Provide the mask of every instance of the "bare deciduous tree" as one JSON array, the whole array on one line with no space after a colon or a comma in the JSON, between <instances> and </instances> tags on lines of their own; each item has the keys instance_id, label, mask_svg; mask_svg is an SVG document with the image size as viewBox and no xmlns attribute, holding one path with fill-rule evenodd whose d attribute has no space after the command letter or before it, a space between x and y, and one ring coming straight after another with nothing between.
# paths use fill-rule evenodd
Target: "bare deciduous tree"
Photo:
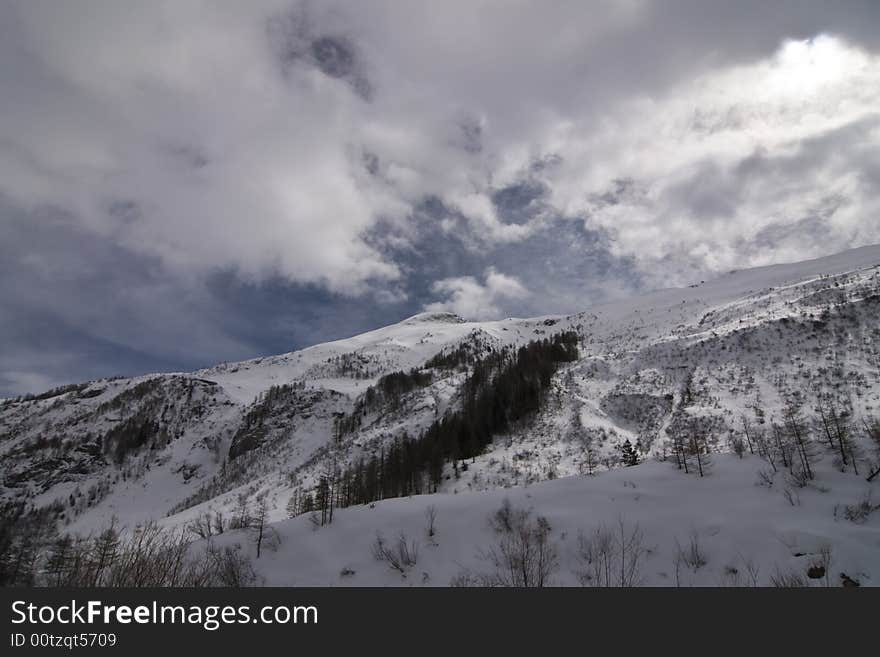
<instances>
[{"instance_id":1,"label":"bare deciduous tree","mask_svg":"<svg viewBox=\"0 0 880 657\"><path fill-rule=\"evenodd\" d=\"M251 520L251 524L249 528L254 536L254 543L256 547L256 558L260 557L264 546L269 547L271 549L276 549L280 540L278 533L268 522L268 506L265 497L260 500L256 513Z\"/></svg>"}]
</instances>

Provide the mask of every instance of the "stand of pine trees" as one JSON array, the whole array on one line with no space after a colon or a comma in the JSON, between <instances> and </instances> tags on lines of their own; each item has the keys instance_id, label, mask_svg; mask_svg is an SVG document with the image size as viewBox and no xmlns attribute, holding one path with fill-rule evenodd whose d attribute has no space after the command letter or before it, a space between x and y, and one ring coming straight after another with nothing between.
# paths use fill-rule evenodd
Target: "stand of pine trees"
<instances>
[{"instance_id":1,"label":"stand of pine trees","mask_svg":"<svg viewBox=\"0 0 880 657\"><path fill-rule=\"evenodd\" d=\"M494 436L509 430L511 426L539 409L552 378L560 363L574 361L578 357L576 332L565 332L544 340L532 342L516 350L506 349L494 351L474 364L472 372L463 386L461 409L434 422L420 437L411 439L407 434L399 437L379 454L359 461L341 473L338 489L337 505L343 507L382 499L436 491L442 480L445 464L475 457L489 444Z\"/></svg>"}]
</instances>

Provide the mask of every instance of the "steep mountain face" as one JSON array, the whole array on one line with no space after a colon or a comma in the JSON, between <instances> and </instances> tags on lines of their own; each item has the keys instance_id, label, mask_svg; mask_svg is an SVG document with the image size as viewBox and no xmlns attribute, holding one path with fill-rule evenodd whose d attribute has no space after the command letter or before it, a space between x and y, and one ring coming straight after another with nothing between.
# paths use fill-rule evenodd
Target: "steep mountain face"
<instances>
[{"instance_id":1,"label":"steep mountain face","mask_svg":"<svg viewBox=\"0 0 880 657\"><path fill-rule=\"evenodd\" d=\"M182 524L209 510L230 510L242 499L266 499L271 519L285 518L288 500L295 491L311 491L330 460L339 466L380 453L403 436L415 437L462 403L464 385L477 363L491 354L570 330L578 334L578 359L560 365L538 412L496 438L484 452L464 463L447 463L441 490L451 492L505 487L618 466L626 439L644 456L669 451L671 437L698 423L713 449L723 451L743 420L769 424L779 417L784 399L795 392L808 407L826 392L861 416L880 412L880 247L866 247L820 260L734 272L713 281L592 308L574 316L468 322L448 313L425 313L376 331L282 355L220 365L200 371L95 381L0 403L0 495L5 503L49 508L71 530L89 532L115 517L128 524L161 517L169 525Z\"/></svg>"}]
</instances>

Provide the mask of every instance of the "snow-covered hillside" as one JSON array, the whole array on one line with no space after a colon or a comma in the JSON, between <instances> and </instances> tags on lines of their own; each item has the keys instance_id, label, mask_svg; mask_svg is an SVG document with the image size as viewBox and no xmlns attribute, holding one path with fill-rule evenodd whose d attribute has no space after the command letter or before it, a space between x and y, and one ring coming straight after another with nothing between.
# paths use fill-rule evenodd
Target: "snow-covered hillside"
<instances>
[{"instance_id":1,"label":"snow-covered hillside","mask_svg":"<svg viewBox=\"0 0 880 657\"><path fill-rule=\"evenodd\" d=\"M758 484L759 458L752 456L741 460L730 454L716 457L711 477L685 477L667 463L650 462L593 476L573 477L503 490L417 496L379 501L371 506L340 509L332 524L318 528L304 516L277 523L277 542L253 562L257 573L266 583L279 586L421 586L476 585L497 573L492 551L500 552L506 536L492 525L497 512L509 502L511 509L531 512L527 521L535 525L541 515L549 522L548 547L556 554L547 585L589 585L596 565L587 560L588 545L599 533L616 541L622 522L627 540L637 531L641 553L633 547L633 584L649 586L768 586L787 576L799 575L806 586L841 585L841 573L863 586L880 585L880 522L856 523L846 519L847 508L860 506L868 489L865 480L824 467L819 477L823 487L800 490L792 504L782 493L784 477L777 477L776 490ZM400 569L374 555L378 535L393 551L403 536L416 562ZM213 539L254 556L252 533L233 530ZM822 566L828 574L812 580L806 574L811 566ZM429 535L429 513L433 514L433 535ZM609 551L609 560L621 567Z\"/></svg>"},{"instance_id":2,"label":"snow-covered hillside","mask_svg":"<svg viewBox=\"0 0 880 657\"><path fill-rule=\"evenodd\" d=\"M376 531L417 533L427 505L435 506L444 529L440 546L424 546L416 580L437 585L467 579L454 564L471 564L475 548L491 539L484 519L506 496L548 518L569 571L559 582L571 581L571 552L578 530L622 516L643 526L647 541L661 545L646 558L657 562L646 583L671 582L668 550L673 538L689 541L688 524L710 544L715 566L733 564L734 550L785 566L783 543L832 543L850 575L869 583L880 578L879 512L857 525L842 518L840 510L866 496L872 486L824 446L815 408L822 399L844 410L864 476L876 460L861 424L880 411L880 245L812 261L733 272L711 281L598 306L575 315L469 323L450 313L425 313L369 333L281 355L219 365L201 371L94 381L0 404L0 495L10 509L50 508L64 530L81 534L100 529L114 518L128 527L154 518L169 527L186 527L200 518L264 504L283 539L279 550L262 555L259 568L268 583L400 583L374 564L363 564ZM565 331L578 333L578 359L560 366L538 412L496 438L482 453L461 463L447 463L438 494L337 510L333 523L313 533L307 515L289 520L291 498L312 492L331 457L338 468L381 453L403 435L413 437L459 406L472 365L504 348L521 346ZM734 448L746 425L771 434L793 397L799 404L817 450L816 482L798 493L778 475L774 487L755 487L761 460L716 455ZM681 473L674 464L675 439L697 428L715 460L714 473L701 479ZM624 469L621 449L628 440L644 464ZM391 391L389 374L402 373L416 381ZM714 583L717 573L694 576L697 583ZM339 571L349 563L357 575L339 579Z\"/></svg>"}]
</instances>

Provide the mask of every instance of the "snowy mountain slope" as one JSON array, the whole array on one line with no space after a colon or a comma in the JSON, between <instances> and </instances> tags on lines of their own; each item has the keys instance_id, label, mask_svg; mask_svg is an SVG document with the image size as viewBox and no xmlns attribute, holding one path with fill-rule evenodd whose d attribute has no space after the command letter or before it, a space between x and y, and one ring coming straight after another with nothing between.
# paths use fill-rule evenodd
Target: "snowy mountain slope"
<instances>
[{"instance_id":1,"label":"snowy mountain slope","mask_svg":"<svg viewBox=\"0 0 880 657\"><path fill-rule=\"evenodd\" d=\"M116 515L137 521L160 516L198 491L199 484L224 471L243 422L248 413L273 386L294 386L291 403L270 410L282 414L274 446L281 452L271 455L270 463L237 464L246 480L271 470L297 468L331 439L334 416L350 411L357 396L384 374L417 366L447 347L453 348L465 340L498 346L528 341L542 320L507 320L482 324L467 323L449 313L426 313L369 333L283 355L224 365L192 373L159 374L131 379L103 380L41 395L44 399L7 400L0 409L0 450L5 499L26 499L38 506L61 503L74 528L86 528ZM126 455L119 463L108 453L112 430L126 434Z\"/></svg>"},{"instance_id":2,"label":"snowy mountain slope","mask_svg":"<svg viewBox=\"0 0 880 657\"><path fill-rule=\"evenodd\" d=\"M779 420L785 394L805 392L808 410L821 393L831 393L852 405L854 417L880 413L880 317L878 250L872 248L857 250L852 268L840 256L820 261L733 273L716 281L683 290L665 291L636 300L599 307L576 316L582 335L581 358L559 377L545 409L531 425L501 441L450 489L490 488L582 473L592 468L584 455L588 445L595 451L593 467L613 467L619 456L617 448L624 439L644 445L646 454L663 454L669 434L690 417L704 418L709 424L711 439L718 449L725 449L732 431L739 430L744 414L754 422L755 408L770 422Z\"/></svg>"},{"instance_id":3,"label":"snowy mountain slope","mask_svg":"<svg viewBox=\"0 0 880 657\"><path fill-rule=\"evenodd\" d=\"M513 508L532 511L531 520L543 515L549 522L549 541L558 559L547 580L550 585L591 585L583 578L594 570L583 559L580 536L590 539L603 527L616 533L622 520L628 537L638 527L644 552L639 556L634 583L647 586L769 586L782 575L797 574L805 584L840 586L842 573L863 586L880 585L880 517L861 524L846 519L846 506L859 504L868 485L861 479L824 467L819 475L824 488L800 491L794 506L782 495L783 476L776 477L776 489L755 485L762 461L755 456L718 455L711 477L685 477L668 463L648 462L632 468L620 468L592 477L572 477L504 490L426 495L380 501L371 505L340 509L332 524L317 529L305 515L274 524L279 541L252 563L264 583L277 586L419 586L480 585L480 578L495 571L487 553L504 539L491 525L492 517L507 499ZM402 535L414 550L416 562L401 572L373 556L377 535L393 547ZM255 557L252 533L230 530L212 540ZM809 567L823 563L823 547L830 550L827 578L808 579ZM686 556L695 543L703 562L677 558L679 546ZM428 509L435 511L434 536L428 536Z\"/></svg>"},{"instance_id":4,"label":"snowy mountain slope","mask_svg":"<svg viewBox=\"0 0 880 657\"><path fill-rule=\"evenodd\" d=\"M448 313L426 313L368 333L282 355L220 365L200 371L91 382L36 399L8 400L0 407L0 473L3 499L38 506L54 505L66 528L85 532L101 526L114 516L132 524L154 517L180 527L207 511L231 513L240 500L267 499L272 520L285 519L287 500L295 490L313 486L337 437L344 461L377 453L397 436L417 434L457 404L470 361L507 346L519 345L569 329L578 331L580 358L558 371L543 409L529 422L504 435L456 476L450 469L441 490L451 493L514 486L618 466L622 441L641 445L644 455L662 456L671 435L695 417L707 425L715 449L724 451L743 414L754 417L758 408L769 423L778 417L786 391L829 392L851 401L855 417L880 412L880 245L812 261L734 272L708 282L599 306L572 316L467 323ZM382 376L415 370L428 374L429 382L367 404L367 397L381 387ZM435 364L456 354L465 359L456 367ZM355 427L340 436L342 422Z\"/></svg>"},{"instance_id":5,"label":"snowy mountain slope","mask_svg":"<svg viewBox=\"0 0 880 657\"><path fill-rule=\"evenodd\" d=\"M382 374L420 366L444 347L456 344L475 332L496 341L498 345L529 341L531 328L540 324L541 320L519 320L513 319L491 322L466 322L452 313L421 313L395 324L346 339L325 343L287 354L216 366L196 373L217 382L241 403L249 402L272 385L304 380L309 387L333 389L350 394L362 392Z\"/></svg>"}]
</instances>

